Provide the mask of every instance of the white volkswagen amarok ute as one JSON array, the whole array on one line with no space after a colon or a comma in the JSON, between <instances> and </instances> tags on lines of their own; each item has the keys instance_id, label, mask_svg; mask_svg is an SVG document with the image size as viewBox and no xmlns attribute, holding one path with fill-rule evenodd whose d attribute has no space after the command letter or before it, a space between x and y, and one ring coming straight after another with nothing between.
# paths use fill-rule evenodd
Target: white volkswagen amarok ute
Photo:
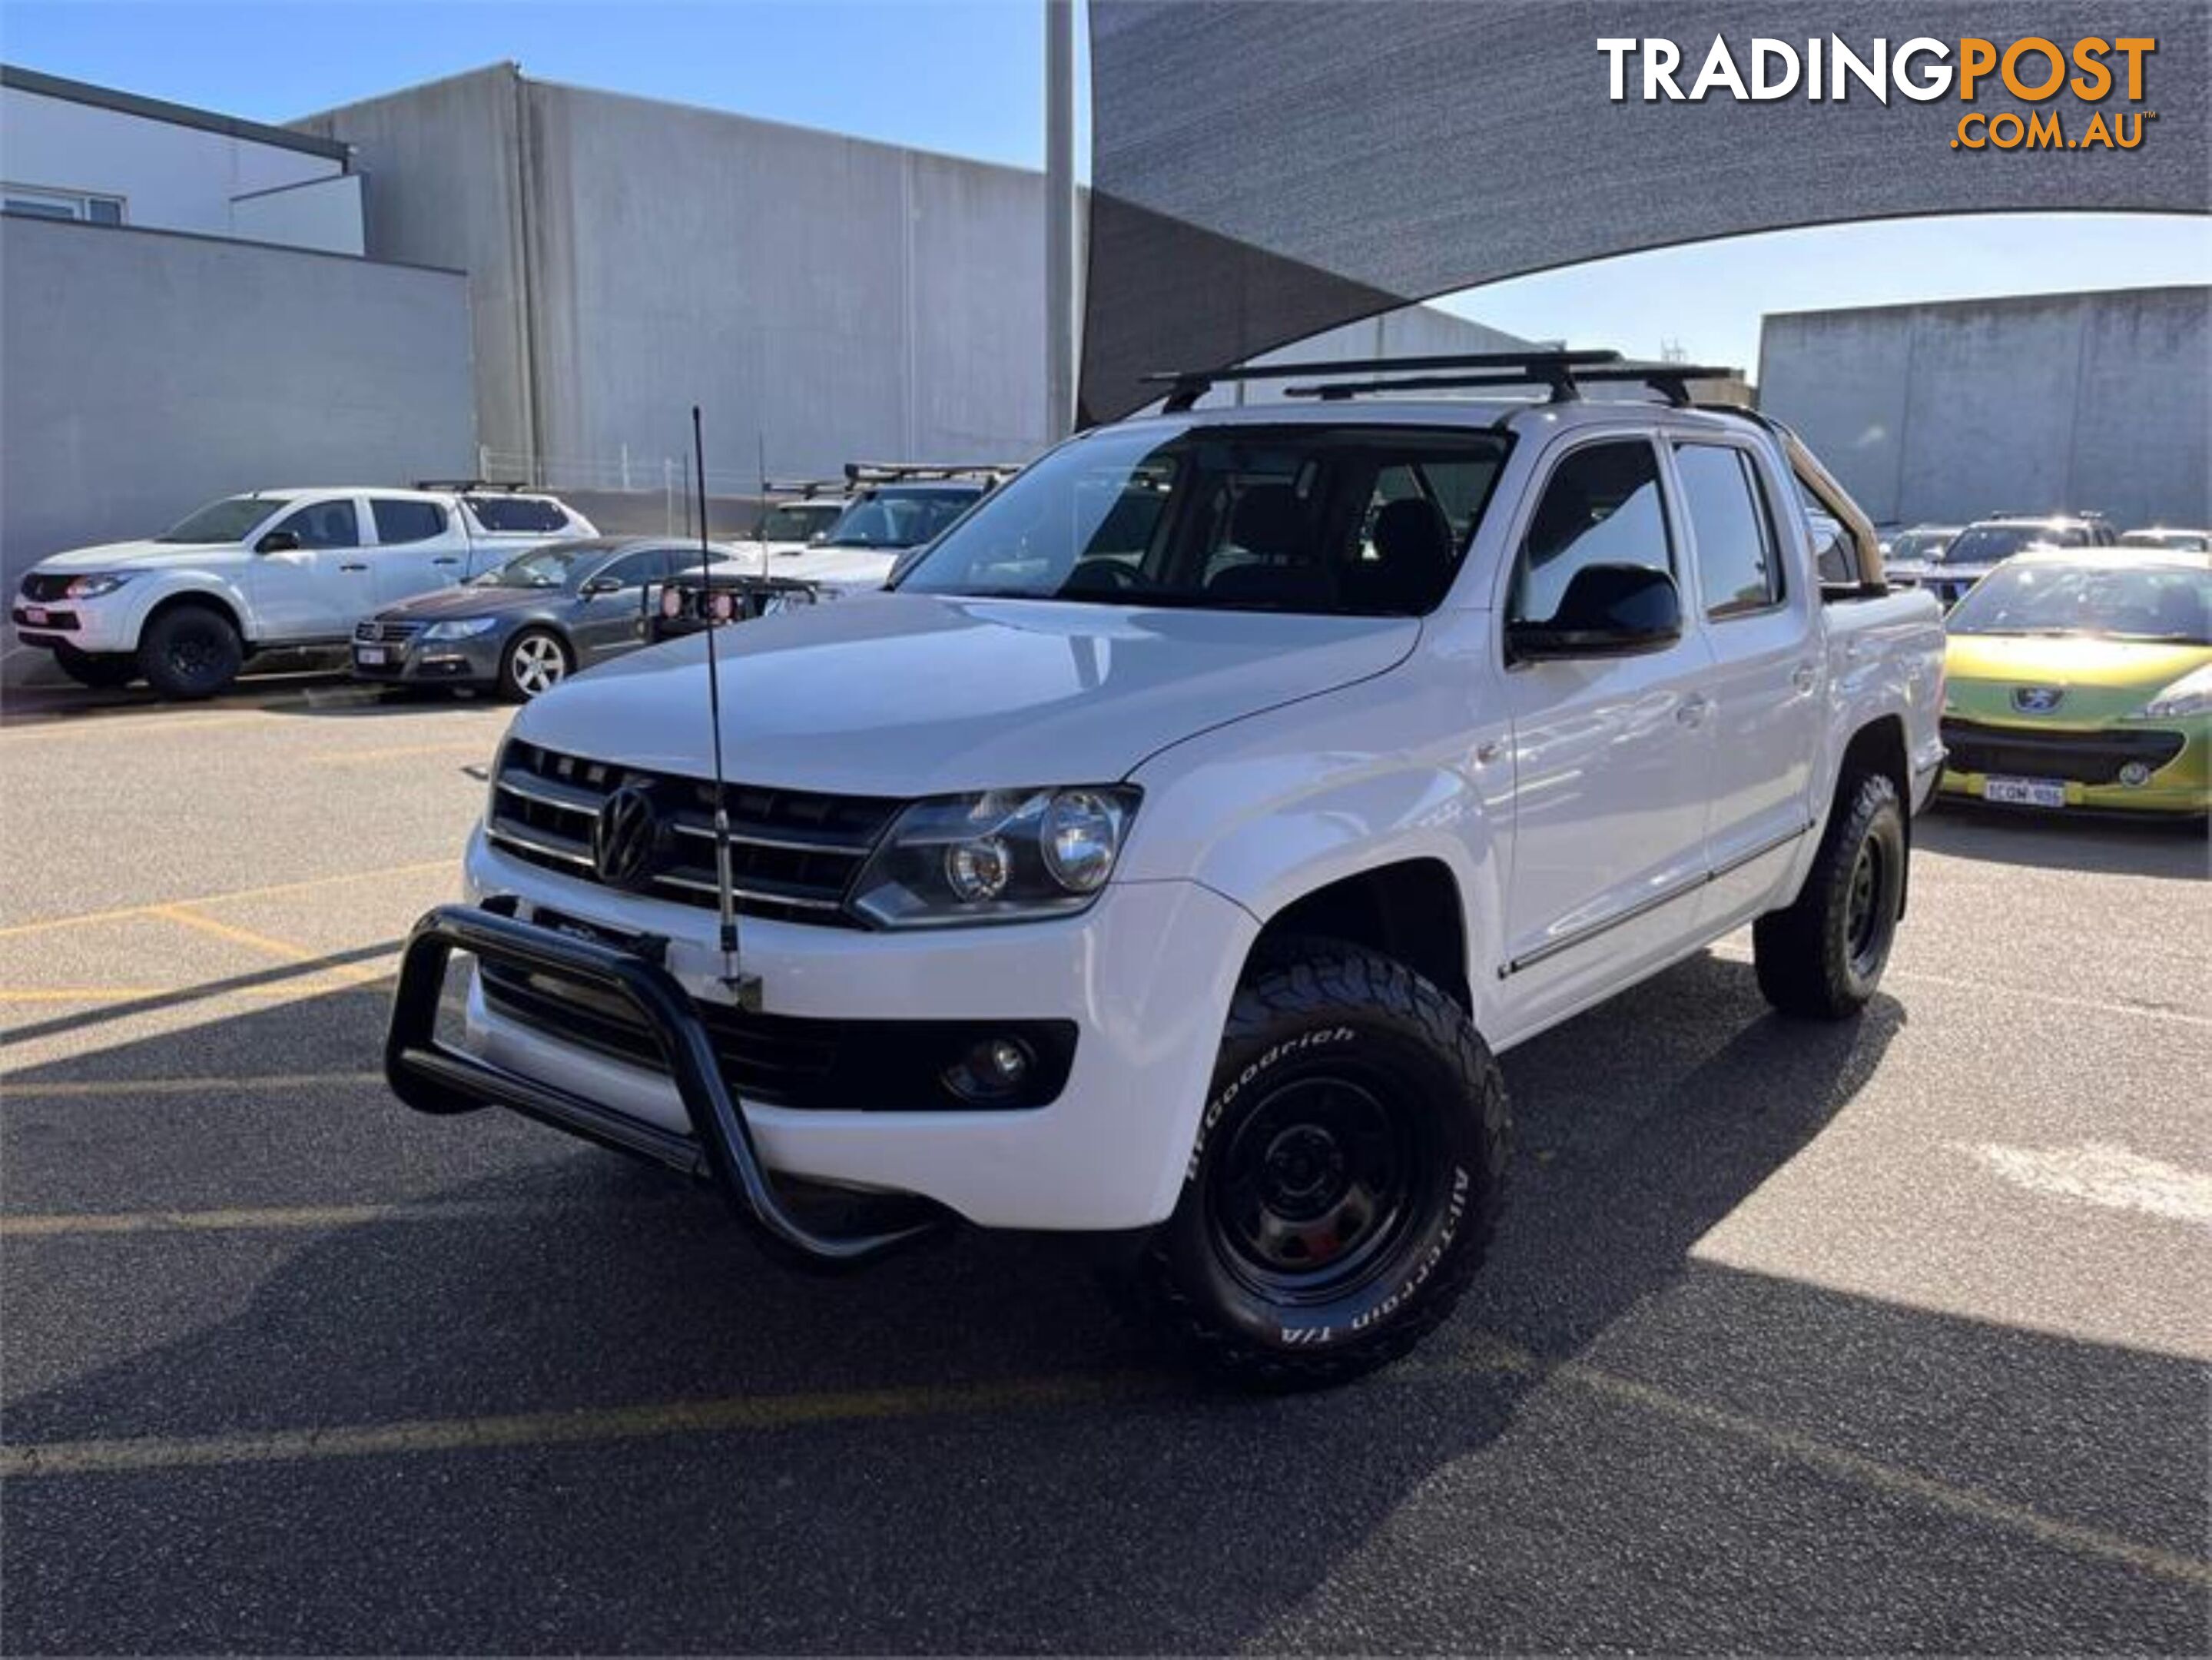
<instances>
[{"instance_id":1,"label":"white volkswagen amarok ute","mask_svg":"<svg viewBox=\"0 0 2212 1660\"><path fill-rule=\"evenodd\" d=\"M1350 396L1399 364L1310 365L1312 402L1213 410L1192 407L1212 375L1178 380L1162 413L1087 432L1051 451L949 529L882 594L785 613L625 659L530 704L513 723L465 863L467 901L423 917L407 947L385 1059L398 1094L432 1113L497 1104L717 1184L780 1252L808 1262L861 1261L945 1223L1115 1236L1142 1301L1206 1365L1263 1388L1335 1383L1399 1356L1444 1318L1474 1274L1498 1217L1510 1137L1495 1055L1753 921L1759 985L1788 1013L1847 1018L1875 994L1905 899L1911 818L1938 776L1942 630L1932 599L1884 590L1871 526L1787 431L1750 414L1688 407L1684 376L1726 373L1556 353L1425 363L1483 391L1517 379L1550 388L1550 400ZM1822 569L1800 491L1850 529ZM447 964L466 975L465 1029L438 1035ZM1584 400L1583 383L1650 381L1666 399Z\"/></svg>"}]
</instances>

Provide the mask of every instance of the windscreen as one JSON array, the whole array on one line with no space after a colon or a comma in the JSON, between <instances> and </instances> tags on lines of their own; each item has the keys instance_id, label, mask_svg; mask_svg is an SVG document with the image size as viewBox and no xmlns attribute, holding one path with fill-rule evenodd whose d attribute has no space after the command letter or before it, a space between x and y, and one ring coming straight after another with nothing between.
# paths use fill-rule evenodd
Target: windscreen
<instances>
[{"instance_id":1,"label":"windscreen","mask_svg":"<svg viewBox=\"0 0 2212 1660\"><path fill-rule=\"evenodd\" d=\"M2124 567L2106 562L2036 562L2011 564L1993 573L1973 588L1949 614L1945 626L1952 634L2043 635L2080 635L2164 643L2212 646L2212 570L2175 566Z\"/></svg>"},{"instance_id":2,"label":"windscreen","mask_svg":"<svg viewBox=\"0 0 2212 1660\"><path fill-rule=\"evenodd\" d=\"M1196 426L1169 431L1150 426L1104 430L1063 447L1019 475L930 549L896 585L908 592L1212 609L1366 615L1424 614L1442 601L1494 485L1510 440L1497 433L1372 426L1345 428Z\"/></svg>"},{"instance_id":3,"label":"windscreen","mask_svg":"<svg viewBox=\"0 0 2212 1660\"><path fill-rule=\"evenodd\" d=\"M1987 564L2000 562L2030 546L2080 546L2086 538L2079 528L2033 525L1983 525L1966 527L1944 550L1939 562L1948 564Z\"/></svg>"},{"instance_id":4,"label":"windscreen","mask_svg":"<svg viewBox=\"0 0 2212 1660\"><path fill-rule=\"evenodd\" d=\"M825 538L825 545L894 550L916 546L937 536L978 498L978 490L893 489L875 490L848 503Z\"/></svg>"},{"instance_id":5,"label":"windscreen","mask_svg":"<svg viewBox=\"0 0 2212 1660\"><path fill-rule=\"evenodd\" d=\"M841 509L836 503L782 505L771 508L762 519L758 537L764 541L805 542L835 520Z\"/></svg>"},{"instance_id":6,"label":"windscreen","mask_svg":"<svg viewBox=\"0 0 2212 1660\"><path fill-rule=\"evenodd\" d=\"M224 499L201 508L155 539L169 544L221 544L240 543L261 523L288 505L285 501L257 496L240 496Z\"/></svg>"}]
</instances>

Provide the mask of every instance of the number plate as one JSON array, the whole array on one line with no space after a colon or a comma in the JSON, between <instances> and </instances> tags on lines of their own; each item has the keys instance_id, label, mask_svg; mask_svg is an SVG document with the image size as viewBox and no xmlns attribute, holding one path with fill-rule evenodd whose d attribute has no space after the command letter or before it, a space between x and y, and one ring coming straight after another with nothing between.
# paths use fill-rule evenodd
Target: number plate
<instances>
[{"instance_id":1,"label":"number plate","mask_svg":"<svg viewBox=\"0 0 2212 1660\"><path fill-rule=\"evenodd\" d=\"M2057 808L2068 805L2064 782L2057 781L1990 776L1984 779L1983 794L1986 800L1997 803Z\"/></svg>"},{"instance_id":2,"label":"number plate","mask_svg":"<svg viewBox=\"0 0 2212 1660\"><path fill-rule=\"evenodd\" d=\"M379 647L356 647L355 654L356 661L363 665L373 666L383 665L387 660L385 648Z\"/></svg>"},{"instance_id":3,"label":"number plate","mask_svg":"<svg viewBox=\"0 0 2212 1660\"><path fill-rule=\"evenodd\" d=\"M31 624L45 624L47 620L47 612L43 607L26 605L23 612L25 623Z\"/></svg>"}]
</instances>

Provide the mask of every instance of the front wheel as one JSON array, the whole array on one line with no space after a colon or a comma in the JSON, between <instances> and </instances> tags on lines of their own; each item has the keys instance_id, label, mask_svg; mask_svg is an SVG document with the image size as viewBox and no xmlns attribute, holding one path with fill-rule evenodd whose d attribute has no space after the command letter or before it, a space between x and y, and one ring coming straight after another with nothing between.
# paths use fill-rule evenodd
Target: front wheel
<instances>
[{"instance_id":1,"label":"front wheel","mask_svg":"<svg viewBox=\"0 0 2212 1660\"><path fill-rule=\"evenodd\" d=\"M526 702L544 694L566 678L572 666L569 653L559 637L543 630L530 630L518 635L502 654L500 684L501 693L513 701Z\"/></svg>"},{"instance_id":2,"label":"front wheel","mask_svg":"<svg viewBox=\"0 0 2212 1660\"><path fill-rule=\"evenodd\" d=\"M1400 964L1347 944L1314 942L1255 974L1237 994L1178 1207L1152 1238L1139 1269L1139 1299L1200 1365L1247 1386L1276 1390L1345 1382L1401 1356L1449 1315L1480 1265L1496 1218L1508 1153L1509 1116L1497 1065L1462 1010L1443 992Z\"/></svg>"},{"instance_id":3,"label":"front wheel","mask_svg":"<svg viewBox=\"0 0 2212 1660\"><path fill-rule=\"evenodd\" d=\"M244 661L244 644L229 618L208 604L178 604L154 617L142 634L137 660L138 671L155 691L167 698L204 699L222 690L234 680Z\"/></svg>"},{"instance_id":4,"label":"front wheel","mask_svg":"<svg viewBox=\"0 0 2212 1660\"><path fill-rule=\"evenodd\" d=\"M1872 998L1893 946L1904 891L1907 843L1903 810L1894 782L1885 775L1867 774L1844 786L1802 890L1790 908L1759 918L1754 926L1754 958L1759 985L1770 1004L1784 1013L1812 1018L1842 1019L1856 1012Z\"/></svg>"}]
</instances>

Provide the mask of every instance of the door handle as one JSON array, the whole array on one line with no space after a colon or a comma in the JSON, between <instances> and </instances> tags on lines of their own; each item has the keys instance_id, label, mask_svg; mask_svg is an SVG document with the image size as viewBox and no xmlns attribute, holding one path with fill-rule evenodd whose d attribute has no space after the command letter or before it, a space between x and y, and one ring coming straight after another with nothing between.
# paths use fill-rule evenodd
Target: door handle
<instances>
[{"instance_id":1,"label":"door handle","mask_svg":"<svg viewBox=\"0 0 2212 1660\"><path fill-rule=\"evenodd\" d=\"M441 566L453 566L459 562L457 557L451 556L440 556L434 558L431 562L434 565Z\"/></svg>"},{"instance_id":2,"label":"door handle","mask_svg":"<svg viewBox=\"0 0 2212 1660\"><path fill-rule=\"evenodd\" d=\"M1711 701L1702 693L1693 693L1679 704L1675 713L1677 721L1685 726L1694 727L1700 725L1713 706Z\"/></svg>"},{"instance_id":3,"label":"door handle","mask_svg":"<svg viewBox=\"0 0 2212 1660\"><path fill-rule=\"evenodd\" d=\"M337 569L342 572L365 572L368 568L365 562L342 562Z\"/></svg>"}]
</instances>

